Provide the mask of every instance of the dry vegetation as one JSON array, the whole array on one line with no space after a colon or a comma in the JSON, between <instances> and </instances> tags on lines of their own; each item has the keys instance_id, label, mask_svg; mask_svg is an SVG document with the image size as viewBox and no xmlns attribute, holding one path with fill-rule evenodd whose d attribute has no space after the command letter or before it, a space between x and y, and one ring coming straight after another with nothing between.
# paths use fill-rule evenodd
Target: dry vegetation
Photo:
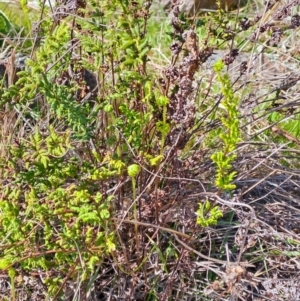
<instances>
[{"instance_id":1,"label":"dry vegetation","mask_svg":"<svg viewBox=\"0 0 300 301\"><path fill-rule=\"evenodd\" d=\"M8 33L2 40L1 72L0 191L0 300L125 300L165 300L300 301L300 257L299 86L298 82L300 66L298 0L252 3L233 12L220 11L187 19L179 13L175 0L172 8L173 16L170 20L151 5L151 1L88 1L70 0L52 9L43 7L30 33ZM226 66L219 77L212 63L221 58ZM211 204L202 213L204 226L199 225L199 204ZM223 168L213 156L218 152L223 154ZM213 208L218 208L223 216L213 216ZM239 104L229 108L231 101ZM232 130L233 121L239 127Z\"/></svg>"}]
</instances>

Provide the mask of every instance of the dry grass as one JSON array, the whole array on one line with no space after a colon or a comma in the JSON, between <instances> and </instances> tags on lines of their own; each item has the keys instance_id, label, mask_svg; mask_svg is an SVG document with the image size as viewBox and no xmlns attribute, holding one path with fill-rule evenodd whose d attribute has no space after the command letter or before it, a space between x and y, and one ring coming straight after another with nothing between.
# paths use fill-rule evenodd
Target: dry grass
<instances>
[{"instance_id":1,"label":"dry grass","mask_svg":"<svg viewBox=\"0 0 300 301\"><path fill-rule=\"evenodd\" d=\"M237 148L238 158L233 166L238 172L235 182L236 190L230 193L220 193L214 186L215 169L210 159L212 153L217 146L215 141L205 142L219 126L218 118L211 118L217 98L214 75L209 60L197 72L198 93L194 95L199 108L199 127L193 130L193 140L182 151L176 150L170 146L165 155L167 159L156 173L149 171L146 166L141 165L146 175L145 179L139 179L141 184L137 201L140 221L132 221L129 211L131 192L128 180L116 183L107 183L109 193L115 196L113 207L115 230L120 247L100 265L95 267L94 277L86 282L66 276L61 289L63 296L61 300L162 300L226 300L257 301L264 300L293 301L300 300L299 290L300 256L300 184L299 159L299 87L297 74L299 69L297 30L290 30L282 37L278 47L267 45L274 38L262 33L254 43L239 40L242 51L228 68L236 93L241 99L240 109L243 139ZM6 158L5 146L26 135L24 118L22 112L1 108L1 157ZM37 270L23 275L15 281L17 300L46 300L43 282L48 272ZM224 216L216 227L201 228L195 224L198 203L208 199L222 208ZM268 30L290 21L291 12L279 21L272 18L288 5L283 0L270 11L265 10L257 28L261 28L272 22ZM150 68L159 72L171 63L164 45L157 44L151 57ZM0 298L10 300L11 285L9 278L4 272L0 274ZM229 49L216 49L214 56L228 59ZM133 230L138 225L139 246L137 246ZM158 189L146 189L159 180ZM282 85L288 79L292 79L292 85ZM239 68L246 63L247 67L242 73ZM165 28L161 26L160 32L163 36ZM256 9L264 6L257 4L252 10Z\"/></svg>"}]
</instances>

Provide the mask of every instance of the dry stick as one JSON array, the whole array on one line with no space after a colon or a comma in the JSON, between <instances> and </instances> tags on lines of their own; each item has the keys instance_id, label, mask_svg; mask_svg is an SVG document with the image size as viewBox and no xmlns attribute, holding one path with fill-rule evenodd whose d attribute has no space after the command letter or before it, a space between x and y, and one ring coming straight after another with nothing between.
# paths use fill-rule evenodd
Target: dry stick
<instances>
[{"instance_id":1,"label":"dry stick","mask_svg":"<svg viewBox=\"0 0 300 301\"><path fill-rule=\"evenodd\" d=\"M2 242L0 242L0 251L2 251L9 248L14 247L14 248L21 245L25 245L26 241L26 239L22 240L16 243L10 244L2 244ZM37 224L28 234L28 236L29 238L31 234L35 231L38 226ZM10 233L8 233L6 237L5 237L3 241L9 237ZM3 197L2 195L1 197Z\"/></svg>"},{"instance_id":2,"label":"dry stick","mask_svg":"<svg viewBox=\"0 0 300 301\"><path fill-rule=\"evenodd\" d=\"M248 173L250 173L256 169L261 165L265 163L264 162L270 158L275 154L278 152L279 152L279 150L283 148L287 145L289 144L287 143L281 146L277 149L275 150L268 156L262 161L257 164L248 171ZM237 178L236 181L242 180L241 179L241 178Z\"/></svg>"},{"instance_id":3,"label":"dry stick","mask_svg":"<svg viewBox=\"0 0 300 301\"><path fill-rule=\"evenodd\" d=\"M262 120L259 120L259 124L260 122L264 127L272 129L270 130L275 133L283 136L287 139L295 143L299 146L300 146L300 142L297 138L290 134L286 131L285 130L278 127L273 124L274 125L270 125L266 122Z\"/></svg>"},{"instance_id":4,"label":"dry stick","mask_svg":"<svg viewBox=\"0 0 300 301\"><path fill-rule=\"evenodd\" d=\"M158 193L159 179L160 178L156 177L154 182L155 184L154 183L155 199L155 219L157 224L159 224L159 210L158 197ZM160 168L159 164L156 168L157 174L158 174Z\"/></svg>"},{"instance_id":5,"label":"dry stick","mask_svg":"<svg viewBox=\"0 0 300 301\"><path fill-rule=\"evenodd\" d=\"M2 269L3 271L8 270L8 269L13 267L16 264L20 263L25 260L31 258L40 257L45 255L59 253L63 253L67 254L72 253L78 250L74 249L71 249L69 250L51 250L40 252L34 253L30 253L30 254L23 257L15 261L9 265Z\"/></svg>"},{"instance_id":6,"label":"dry stick","mask_svg":"<svg viewBox=\"0 0 300 301\"><path fill-rule=\"evenodd\" d=\"M75 262L69 271L69 272L62 283L52 300L53 301L58 300L56 299L60 296L59 295L66 283L73 273L79 261L80 256L79 258L78 256Z\"/></svg>"},{"instance_id":7,"label":"dry stick","mask_svg":"<svg viewBox=\"0 0 300 301\"><path fill-rule=\"evenodd\" d=\"M201 253L197 251L179 239L177 235L174 235L175 239L184 247L190 251L194 253L200 257L209 261L201 261L199 264L199 262L196 264L205 267L207 267L207 265L211 265L213 261L213 263L222 264L222 265L226 264L226 265L230 264L230 262L222 260L216 259L217 258L212 258ZM247 262L241 262L237 261L236 264L245 267L253 267L255 266ZM235 263L236 262L232 263L235 264Z\"/></svg>"},{"instance_id":8,"label":"dry stick","mask_svg":"<svg viewBox=\"0 0 300 301\"><path fill-rule=\"evenodd\" d=\"M268 178L273 175L273 174L277 172L277 170L275 169L263 178L254 184L248 189L241 194L244 195L245 195L252 190L257 186L263 182Z\"/></svg>"},{"instance_id":9,"label":"dry stick","mask_svg":"<svg viewBox=\"0 0 300 301\"><path fill-rule=\"evenodd\" d=\"M252 139L256 137L264 132L268 129L272 129L272 127L274 127L278 124L284 121L291 119L291 118L296 115L292 115L294 116L287 116L282 119L277 121L272 124L267 126L254 134L251 138ZM258 119L260 119L269 114L269 113L276 112L277 110L275 107L273 110L267 111L269 112L263 115L265 116L260 116L256 119L252 121L261 121ZM254 122L251 122L246 125L248 125Z\"/></svg>"},{"instance_id":10,"label":"dry stick","mask_svg":"<svg viewBox=\"0 0 300 301\"><path fill-rule=\"evenodd\" d=\"M76 42L65 51L56 61L46 68L45 73L49 72L61 59L69 53L71 53L75 47L79 45L81 43L78 41ZM73 42L73 40L70 40L70 42Z\"/></svg>"},{"instance_id":11,"label":"dry stick","mask_svg":"<svg viewBox=\"0 0 300 301\"><path fill-rule=\"evenodd\" d=\"M179 264L182 259L184 255L184 252L185 248L182 248L180 252L180 256L179 254L178 259L168 282L167 289L170 290L173 284L174 275L175 275L178 270L178 268ZM195 231L195 229L193 232L187 240L188 243L191 239ZM179 238L175 235L177 234L174 234L175 238ZM173 205L173 201L171 205L172 207ZM177 200L177 197L176 198Z\"/></svg>"},{"instance_id":12,"label":"dry stick","mask_svg":"<svg viewBox=\"0 0 300 301\"><path fill-rule=\"evenodd\" d=\"M179 232L175 230L155 225L147 223L140 222L135 220L130 220L124 219L122 222L133 224L136 224L142 226L155 228L173 234L176 240L183 246L190 251L191 251L199 256L204 259L209 260L204 262L198 263L198 264L202 265L205 267L212 264L212 262L220 264L228 264L228 262L226 261L220 260L213 258L211 258L197 251L179 239L178 236L180 236L188 239L192 238L189 235ZM239 262L240 265L247 267L253 267L253 265L248 263L249 262ZM121 221L121 219L117 218L110 218L113 220L117 221ZM240 204L238 203L233 203L229 202L227 203L234 204ZM251 207L244 204L245 206L249 207L253 210ZM216 196L215 194L212 195Z\"/></svg>"},{"instance_id":13,"label":"dry stick","mask_svg":"<svg viewBox=\"0 0 300 301\"><path fill-rule=\"evenodd\" d=\"M43 0L45 1L42 3L41 11L40 12L40 16L36 30L36 36L35 34L33 45L31 50L30 59L34 58L33 57L34 52L39 36L40 27L41 25L44 12L45 8L45 2L47 0ZM51 4L52 3L48 3L50 4L50 8L51 8L53 14L53 10Z\"/></svg>"},{"instance_id":14,"label":"dry stick","mask_svg":"<svg viewBox=\"0 0 300 301\"><path fill-rule=\"evenodd\" d=\"M123 223L127 223L135 225L145 226L146 227L153 228L164 231L170 233L180 236L181 236L188 239L190 238L190 236L181 232L171 229L156 225L148 223L142 222L140 222L136 220L132 220L117 218L111 218L111 220L117 221Z\"/></svg>"}]
</instances>

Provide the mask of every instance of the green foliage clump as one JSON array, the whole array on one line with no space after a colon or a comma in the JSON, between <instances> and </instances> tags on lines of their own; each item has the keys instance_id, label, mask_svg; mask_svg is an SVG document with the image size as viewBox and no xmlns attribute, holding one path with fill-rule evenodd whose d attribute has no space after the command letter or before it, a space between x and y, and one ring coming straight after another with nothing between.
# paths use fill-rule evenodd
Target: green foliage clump
<instances>
[{"instance_id":1,"label":"green foliage clump","mask_svg":"<svg viewBox=\"0 0 300 301\"><path fill-rule=\"evenodd\" d=\"M236 149L237 144L240 140L240 133L238 113L238 106L239 100L234 94L231 82L228 74L222 72L224 68L224 64L222 61L218 61L214 66L214 70L217 75L217 79L221 85L221 90L223 95L223 99L221 103L222 106L225 111L224 115L221 119L224 131L219 135L220 139L223 141L223 145L222 150L215 153L210 157L217 166L216 186L222 190L231 190L235 188L235 186L232 182L236 173L235 171L231 171L232 167L231 163L236 158L236 154L233 153Z\"/></svg>"},{"instance_id":2,"label":"green foliage clump","mask_svg":"<svg viewBox=\"0 0 300 301\"><path fill-rule=\"evenodd\" d=\"M97 181L90 178L91 167L88 163L82 164L76 159L68 156L68 152L73 151L70 142L70 133L59 134L51 127L49 135L44 137L38 130L19 146L10 148L11 157L8 162L9 172L3 173L7 178L13 180L13 185L7 186L3 192L0 200L1 216L1 225L0 236L6 239L2 251L2 262L9 262L6 268L11 268L15 263L19 263L24 269L42 268L46 270L53 266L60 267L61 271L67 271L68 265L72 265L80 253L86 265L82 266L82 272L92 271L90 260L95 261L95 256L99 262L104 254L111 252L115 249L114 238L108 227L108 220L110 216L109 206L113 196L105 197L96 189ZM106 171L109 175L114 168L107 167ZM16 165L22 163L22 167L19 171ZM36 251L31 250L34 246Z\"/></svg>"},{"instance_id":3,"label":"green foliage clump","mask_svg":"<svg viewBox=\"0 0 300 301\"><path fill-rule=\"evenodd\" d=\"M153 120L153 111L155 106L163 112L162 125L166 124L166 103L157 98L152 85L153 79L146 70L147 54L151 48L146 32L147 21L150 14L141 2L130 8L121 1L103 1L100 6L93 1L88 1L86 8L77 13L87 17L77 19L74 25L68 18L55 23L46 15L39 25L43 36L26 62L25 69L18 73L16 82L3 90L1 107L22 112L22 119L16 123L15 131L21 130L20 136L14 132L9 133L17 143L5 147L5 158L1 159L0 238L2 244L0 248L1 265L3 269L10 271L18 264L24 270L42 269L47 271L54 268L57 277L46 279L49 295L57 293L65 275L73 279L80 277L83 282L93 274L95 266L116 250L117 244L111 214L115 195L106 191L107 184L124 177L128 166L128 173L132 180L132 192L135 200L137 190L136 177L141 172L138 165L130 163L135 152L151 158L151 166L158 165L162 157L151 144L159 145L163 129L156 127L160 120ZM146 14L135 19L131 14L135 15L142 10ZM137 208L135 203L133 217L137 220ZM87 72L95 83L93 87ZM139 230L136 226L136 239Z\"/></svg>"},{"instance_id":4,"label":"green foliage clump","mask_svg":"<svg viewBox=\"0 0 300 301\"><path fill-rule=\"evenodd\" d=\"M211 203L208 201L204 202L206 203L199 203L199 209L196 211L197 215L197 221L196 219L197 224L203 227L207 227L218 224L217 223L217 222L223 215L222 211L220 210L218 206L216 206L212 207Z\"/></svg>"}]
</instances>

